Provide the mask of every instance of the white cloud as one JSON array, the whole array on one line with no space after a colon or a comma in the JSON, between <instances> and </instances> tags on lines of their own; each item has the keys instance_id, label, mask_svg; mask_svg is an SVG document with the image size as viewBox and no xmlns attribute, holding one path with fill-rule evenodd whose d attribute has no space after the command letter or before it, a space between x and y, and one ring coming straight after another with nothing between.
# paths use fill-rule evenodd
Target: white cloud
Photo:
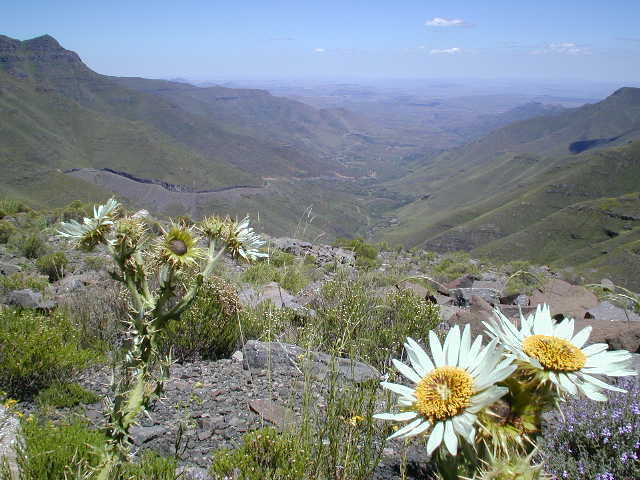
<instances>
[{"instance_id":1,"label":"white cloud","mask_svg":"<svg viewBox=\"0 0 640 480\"><path fill-rule=\"evenodd\" d=\"M443 54L457 54L462 52L462 49L458 47L451 47L453 48L441 49L433 49L428 52L432 55Z\"/></svg>"},{"instance_id":2,"label":"white cloud","mask_svg":"<svg viewBox=\"0 0 640 480\"><path fill-rule=\"evenodd\" d=\"M448 19L440 17L434 17L434 18L425 22L425 25L431 27L460 27L469 26L471 25L462 19Z\"/></svg>"},{"instance_id":3,"label":"white cloud","mask_svg":"<svg viewBox=\"0 0 640 480\"><path fill-rule=\"evenodd\" d=\"M315 48L314 51L316 53L324 53L326 50L323 48Z\"/></svg>"},{"instance_id":4,"label":"white cloud","mask_svg":"<svg viewBox=\"0 0 640 480\"><path fill-rule=\"evenodd\" d=\"M540 49L532 50L534 51L529 52L534 55L553 54L580 55L591 54L591 50L586 47L580 46L572 42L562 42L560 43L551 43Z\"/></svg>"}]
</instances>

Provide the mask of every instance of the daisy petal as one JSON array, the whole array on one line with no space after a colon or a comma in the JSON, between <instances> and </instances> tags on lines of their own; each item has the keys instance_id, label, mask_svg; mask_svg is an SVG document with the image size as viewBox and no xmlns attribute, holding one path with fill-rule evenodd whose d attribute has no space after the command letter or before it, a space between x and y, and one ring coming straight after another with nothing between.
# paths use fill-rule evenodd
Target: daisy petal
<instances>
[{"instance_id":1,"label":"daisy petal","mask_svg":"<svg viewBox=\"0 0 640 480\"><path fill-rule=\"evenodd\" d=\"M413 367L419 375L423 377L435 368L428 355L416 341L409 337L408 337L405 344L406 349Z\"/></svg>"},{"instance_id":2,"label":"daisy petal","mask_svg":"<svg viewBox=\"0 0 640 480\"><path fill-rule=\"evenodd\" d=\"M404 412L395 414L391 413L387 413L373 414L373 418L380 420L401 421L407 421L413 419L418 416L418 412Z\"/></svg>"},{"instance_id":3,"label":"daisy petal","mask_svg":"<svg viewBox=\"0 0 640 480\"><path fill-rule=\"evenodd\" d=\"M405 396L409 396L413 397L415 394L415 390L405 386L389 382L380 382L382 387L400 395Z\"/></svg>"},{"instance_id":4,"label":"daisy petal","mask_svg":"<svg viewBox=\"0 0 640 480\"><path fill-rule=\"evenodd\" d=\"M419 418L401 428L388 437L387 440L391 440L391 439L404 436L425 421L421 418Z\"/></svg>"},{"instance_id":5,"label":"daisy petal","mask_svg":"<svg viewBox=\"0 0 640 480\"><path fill-rule=\"evenodd\" d=\"M437 422L434 427L429 437L427 444L427 452L430 457L437 447L442 443L444 431L444 422Z\"/></svg>"},{"instance_id":6,"label":"daisy petal","mask_svg":"<svg viewBox=\"0 0 640 480\"><path fill-rule=\"evenodd\" d=\"M410 367L403 363L395 359L392 359L392 362L396 369L403 375L410 380L415 383L419 383L421 381L421 377Z\"/></svg>"},{"instance_id":7,"label":"daisy petal","mask_svg":"<svg viewBox=\"0 0 640 480\"><path fill-rule=\"evenodd\" d=\"M592 328L591 326L587 326L576 334L571 341L572 344L578 348L582 348L591 334Z\"/></svg>"},{"instance_id":8,"label":"daisy petal","mask_svg":"<svg viewBox=\"0 0 640 480\"><path fill-rule=\"evenodd\" d=\"M445 365L445 355L439 340L437 336L432 329L429 333L429 342L432 356L436 367L440 367Z\"/></svg>"},{"instance_id":9,"label":"daisy petal","mask_svg":"<svg viewBox=\"0 0 640 480\"><path fill-rule=\"evenodd\" d=\"M445 445L447 449L452 456L455 456L457 452L458 442L457 436L454 430L452 421L448 419L445 423L445 428L443 437L444 439Z\"/></svg>"},{"instance_id":10,"label":"daisy petal","mask_svg":"<svg viewBox=\"0 0 640 480\"><path fill-rule=\"evenodd\" d=\"M431 425L429 421L424 421L424 422L416 427L411 431L409 433L405 434L403 438L407 438L416 436L421 434L425 432L430 426Z\"/></svg>"}]
</instances>

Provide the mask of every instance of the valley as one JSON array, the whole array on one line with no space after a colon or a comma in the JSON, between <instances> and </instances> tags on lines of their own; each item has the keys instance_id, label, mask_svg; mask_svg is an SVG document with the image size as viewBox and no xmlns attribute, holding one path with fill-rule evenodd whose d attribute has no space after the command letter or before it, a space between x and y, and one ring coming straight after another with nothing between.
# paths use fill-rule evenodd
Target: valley
<instances>
[{"instance_id":1,"label":"valley","mask_svg":"<svg viewBox=\"0 0 640 480\"><path fill-rule=\"evenodd\" d=\"M522 256L540 262L580 268L596 277L601 270L626 283L637 272L637 202L631 201L640 189L639 157L640 123L640 88L620 88L602 100L587 97L598 89L587 89L572 97L560 88L505 85L503 94L480 82L473 90L454 83L417 82L394 85L316 84L302 88L292 84L266 84L270 91L243 84L212 84L101 75L89 69L75 52L67 50L48 35L25 41L0 36L0 161L3 166L2 193L37 206L66 204L73 200L96 201L114 194L132 206L148 209L158 215L189 215L196 219L214 213L239 217L248 213L259 220L261 230L274 235L291 235L303 228L308 238L359 237L439 251L464 250L506 261ZM620 198L633 211L627 220L614 219L611 210L600 206ZM620 263L616 258L627 255L633 261Z\"/></svg>"}]
</instances>

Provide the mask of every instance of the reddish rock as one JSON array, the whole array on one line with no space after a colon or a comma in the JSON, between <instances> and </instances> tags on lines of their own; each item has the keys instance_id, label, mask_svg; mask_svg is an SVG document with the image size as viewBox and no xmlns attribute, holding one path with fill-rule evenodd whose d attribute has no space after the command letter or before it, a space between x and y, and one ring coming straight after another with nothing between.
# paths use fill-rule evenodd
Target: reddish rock
<instances>
[{"instance_id":1,"label":"reddish rock","mask_svg":"<svg viewBox=\"0 0 640 480\"><path fill-rule=\"evenodd\" d=\"M545 303L550 305L552 315L562 315L577 319L583 319L588 310L597 306L599 302L595 294L584 287L572 285L564 281L557 279L553 279L546 283L542 290L534 293L530 300L530 304L534 306Z\"/></svg>"},{"instance_id":2,"label":"reddish rock","mask_svg":"<svg viewBox=\"0 0 640 480\"><path fill-rule=\"evenodd\" d=\"M285 407L276 404L270 400L256 399L249 402L249 406L250 410L259 415L265 420L273 424L282 430L295 426L296 418L293 411Z\"/></svg>"},{"instance_id":3,"label":"reddish rock","mask_svg":"<svg viewBox=\"0 0 640 480\"><path fill-rule=\"evenodd\" d=\"M640 353L640 323L636 322L619 322L588 320L576 320L574 332L577 332L588 325L592 326L592 331L588 341L589 344L596 343L607 343L612 351L622 349L627 350L633 353Z\"/></svg>"},{"instance_id":4,"label":"reddish rock","mask_svg":"<svg viewBox=\"0 0 640 480\"><path fill-rule=\"evenodd\" d=\"M429 292L425 287L417 283L411 282L405 280L395 284L396 289L401 290L410 290L414 292L417 296L423 299L427 298Z\"/></svg>"}]
</instances>

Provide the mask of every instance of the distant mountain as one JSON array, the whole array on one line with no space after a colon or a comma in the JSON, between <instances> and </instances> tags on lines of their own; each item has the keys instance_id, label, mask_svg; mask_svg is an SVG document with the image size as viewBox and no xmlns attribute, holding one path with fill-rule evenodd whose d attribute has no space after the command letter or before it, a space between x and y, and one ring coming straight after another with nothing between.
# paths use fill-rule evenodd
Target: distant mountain
<instances>
[{"instance_id":1,"label":"distant mountain","mask_svg":"<svg viewBox=\"0 0 640 480\"><path fill-rule=\"evenodd\" d=\"M621 235L640 228L640 202L626 202L631 211L623 220L594 207L609 198L636 194L640 189L640 140L640 116L640 89L622 88L601 102L560 113L519 122L500 129L471 144L445 153L417 167L413 173L385 186L396 191L413 192L415 200L386 215L396 217L390 226L382 226L376 234L390 241L439 250L466 250L507 260L530 258L535 261L562 264L578 249L582 252L581 263L595 262L600 254L599 243L611 241L610 232ZM627 260L626 270L640 267L640 256L634 253ZM576 149L576 142L593 142L586 148ZM622 280L629 281L628 276L621 275Z\"/></svg>"},{"instance_id":2,"label":"distant mountain","mask_svg":"<svg viewBox=\"0 0 640 480\"><path fill-rule=\"evenodd\" d=\"M266 180L361 174L369 169L366 165L353 167L346 164L341 151L351 149L366 158L367 140L350 134L350 128L358 122L345 112L320 110L295 101L278 98L259 90L228 89L221 87L200 88L184 83L136 78L120 78L101 75L88 68L76 53L65 49L52 36L47 35L24 42L0 35L0 189L3 195L18 196L39 205L60 204L74 199L93 200L110 195L112 188L93 182L97 176L66 175L62 172L73 169L112 169L140 178L182 185L193 191L242 186L262 187ZM303 195L314 188L287 188L285 193L271 189L258 202L241 195L231 195L229 201L213 203L226 213L241 214L262 204L278 219L273 222L287 228L296 226L308 205ZM210 207L198 201L196 211L189 208L194 201L166 206L169 212L179 213L182 208L197 214L210 213ZM134 200L142 206L147 200L135 190Z\"/></svg>"},{"instance_id":3,"label":"distant mountain","mask_svg":"<svg viewBox=\"0 0 640 480\"><path fill-rule=\"evenodd\" d=\"M555 115L559 114L567 110L560 105L540 103L542 102L531 101L527 103L517 106L503 113L491 115L482 115L474 122L470 125L457 131L462 135L469 138L478 138L484 136L497 129L513 123L531 119L537 117Z\"/></svg>"}]
</instances>

